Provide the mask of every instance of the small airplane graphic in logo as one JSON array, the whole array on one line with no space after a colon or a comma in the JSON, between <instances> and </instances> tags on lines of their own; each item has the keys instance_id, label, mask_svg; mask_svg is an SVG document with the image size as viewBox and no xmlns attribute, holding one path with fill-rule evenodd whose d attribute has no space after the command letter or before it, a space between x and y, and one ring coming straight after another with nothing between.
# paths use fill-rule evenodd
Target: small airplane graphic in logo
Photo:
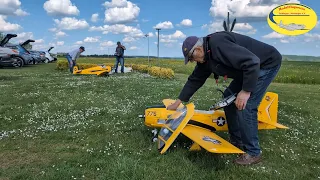
<instances>
[{"instance_id":1,"label":"small airplane graphic in logo","mask_svg":"<svg viewBox=\"0 0 320 180\"><path fill-rule=\"evenodd\" d=\"M278 25L279 27L285 29L289 31L302 30L304 30L305 26L304 24L299 24L291 23L286 25L282 23L282 19Z\"/></svg>"}]
</instances>

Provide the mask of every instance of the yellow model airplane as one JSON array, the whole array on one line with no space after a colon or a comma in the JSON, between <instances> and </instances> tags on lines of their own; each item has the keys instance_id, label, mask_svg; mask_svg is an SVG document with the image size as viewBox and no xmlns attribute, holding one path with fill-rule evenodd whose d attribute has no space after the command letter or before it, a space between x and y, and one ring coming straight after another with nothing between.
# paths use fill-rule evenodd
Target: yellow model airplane
<instances>
[{"instance_id":1,"label":"yellow model airplane","mask_svg":"<svg viewBox=\"0 0 320 180\"><path fill-rule=\"evenodd\" d=\"M110 66L101 65L97 65L97 66L85 69L80 70L78 66L74 66L73 70L73 74L80 74L89 75L93 74L99 76L109 75L109 74L111 71L112 70Z\"/></svg>"},{"instance_id":2,"label":"yellow model airplane","mask_svg":"<svg viewBox=\"0 0 320 180\"><path fill-rule=\"evenodd\" d=\"M212 153L244 153L244 152L219 136L214 133L216 131L228 131L227 120L224 111L218 109L222 108L227 105L233 102L235 98L231 99L225 99L219 102L208 111L196 110L193 103L187 104L186 106L182 105L175 111L167 110L166 107L174 102L174 100L168 99L162 100L164 105L152 106L145 108L145 114L139 117L145 118L145 126L156 128L161 128L157 138L156 139L157 131L153 130L154 136L155 134L153 141L158 140L158 149L161 154L165 153L170 146L175 140L180 133L181 133L190 139L194 142L190 149L191 150L200 150L201 147ZM267 92L260 104L258 110L258 130L267 129L277 129L275 128L287 129L287 127L282 125L277 122L278 106L278 95L271 92Z\"/></svg>"}]
</instances>

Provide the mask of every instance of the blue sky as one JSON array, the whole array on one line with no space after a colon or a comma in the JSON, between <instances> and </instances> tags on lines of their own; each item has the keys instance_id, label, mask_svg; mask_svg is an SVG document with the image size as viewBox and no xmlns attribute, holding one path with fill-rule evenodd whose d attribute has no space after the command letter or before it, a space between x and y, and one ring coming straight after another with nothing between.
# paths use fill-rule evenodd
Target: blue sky
<instances>
[{"instance_id":1,"label":"blue sky","mask_svg":"<svg viewBox=\"0 0 320 180\"><path fill-rule=\"evenodd\" d=\"M15 33L19 36L11 41L23 41L31 38L35 40L34 49L43 50L54 46L53 52L67 52L82 45L86 47L86 54L105 54L114 52L117 41L121 41L127 48L126 55L148 55L148 40L143 36L149 33L150 55L157 56L157 35L155 27L160 27L160 56L182 57L181 44L188 35L203 36L211 33L222 30L222 22L228 10L232 9L233 13L231 19L236 17L239 23L236 24L234 31L244 34L275 46L282 54L305 55L319 56L320 44L320 29L318 25L308 33L300 36L290 37L275 33L268 25L266 18L271 9L276 6L288 2L287 0L171 0L112 0L108 1L102 0L8 0L0 5L0 32L7 33ZM320 12L320 0L289 0L292 2L304 4L312 8L318 15Z\"/></svg>"}]
</instances>

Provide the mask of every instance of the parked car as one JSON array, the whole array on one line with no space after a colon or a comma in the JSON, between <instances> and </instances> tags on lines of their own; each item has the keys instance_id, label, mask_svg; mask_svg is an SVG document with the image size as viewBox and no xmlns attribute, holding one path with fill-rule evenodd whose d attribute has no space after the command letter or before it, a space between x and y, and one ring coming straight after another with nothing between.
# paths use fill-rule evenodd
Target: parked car
<instances>
[{"instance_id":1,"label":"parked car","mask_svg":"<svg viewBox=\"0 0 320 180\"><path fill-rule=\"evenodd\" d=\"M19 55L24 61L24 65L33 64L34 60L33 57L29 51L24 48L24 47L20 45L22 44L15 44L7 43L3 46L19 51Z\"/></svg>"},{"instance_id":2,"label":"parked car","mask_svg":"<svg viewBox=\"0 0 320 180\"><path fill-rule=\"evenodd\" d=\"M37 61L38 63L41 62L45 62L46 58L45 56L45 52L44 51L40 51L30 50L29 52L37 57Z\"/></svg>"},{"instance_id":3,"label":"parked car","mask_svg":"<svg viewBox=\"0 0 320 180\"><path fill-rule=\"evenodd\" d=\"M41 58L39 53L28 51L33 59L32 64L36 64L41 62ZM28 39L28 40L20 44L23 48L31 42L35 42L35 40Z\"/></svg>"},{"instance_id":4,"label":"parked car","mask_svg":"<svg viewBox=\"0 0 320 180\"><path fill-rule=\"evenodd\" d=\"M57 60L57 55L50 53L50 51L55 47L51 47L48 49L49 50L45 52L45 56L46 58L45 63L49 63Z\"/></svg>"},{"instance_id":5,"label":"parked car","mask_svg":"<svg viewBox=\"0 0 320 180\"><path fill-rule=\"evenodd\" d=\"M5 66L22 67L24 64L24 60L20 57L19 52L18 50L9 48L4 46L9 42L9 41L11 38L16 37L18 36L15 34L7 34L4 39L0 42L0 67Z\"/></svg>"}]
</instances>

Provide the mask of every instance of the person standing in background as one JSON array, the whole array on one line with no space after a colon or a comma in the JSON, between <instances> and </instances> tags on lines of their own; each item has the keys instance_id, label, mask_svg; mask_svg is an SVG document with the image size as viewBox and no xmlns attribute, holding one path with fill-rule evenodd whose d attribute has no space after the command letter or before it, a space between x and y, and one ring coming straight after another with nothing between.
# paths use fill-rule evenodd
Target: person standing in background
<instances>
[{"instance_id":1,"label":"person standing in background","mask_svg":"<svg viewBox=\"0 0 320 180\"><path fill-rule=\"evenodd\" d=\"M120 61L121 67L121 73L124 73L124 50L126 50L126 48L118 41L117 43L117 47L115 53L116 58L115 69L115 73L117 73L118 69L118 65Z\"/></svg>"}]
</instances>

